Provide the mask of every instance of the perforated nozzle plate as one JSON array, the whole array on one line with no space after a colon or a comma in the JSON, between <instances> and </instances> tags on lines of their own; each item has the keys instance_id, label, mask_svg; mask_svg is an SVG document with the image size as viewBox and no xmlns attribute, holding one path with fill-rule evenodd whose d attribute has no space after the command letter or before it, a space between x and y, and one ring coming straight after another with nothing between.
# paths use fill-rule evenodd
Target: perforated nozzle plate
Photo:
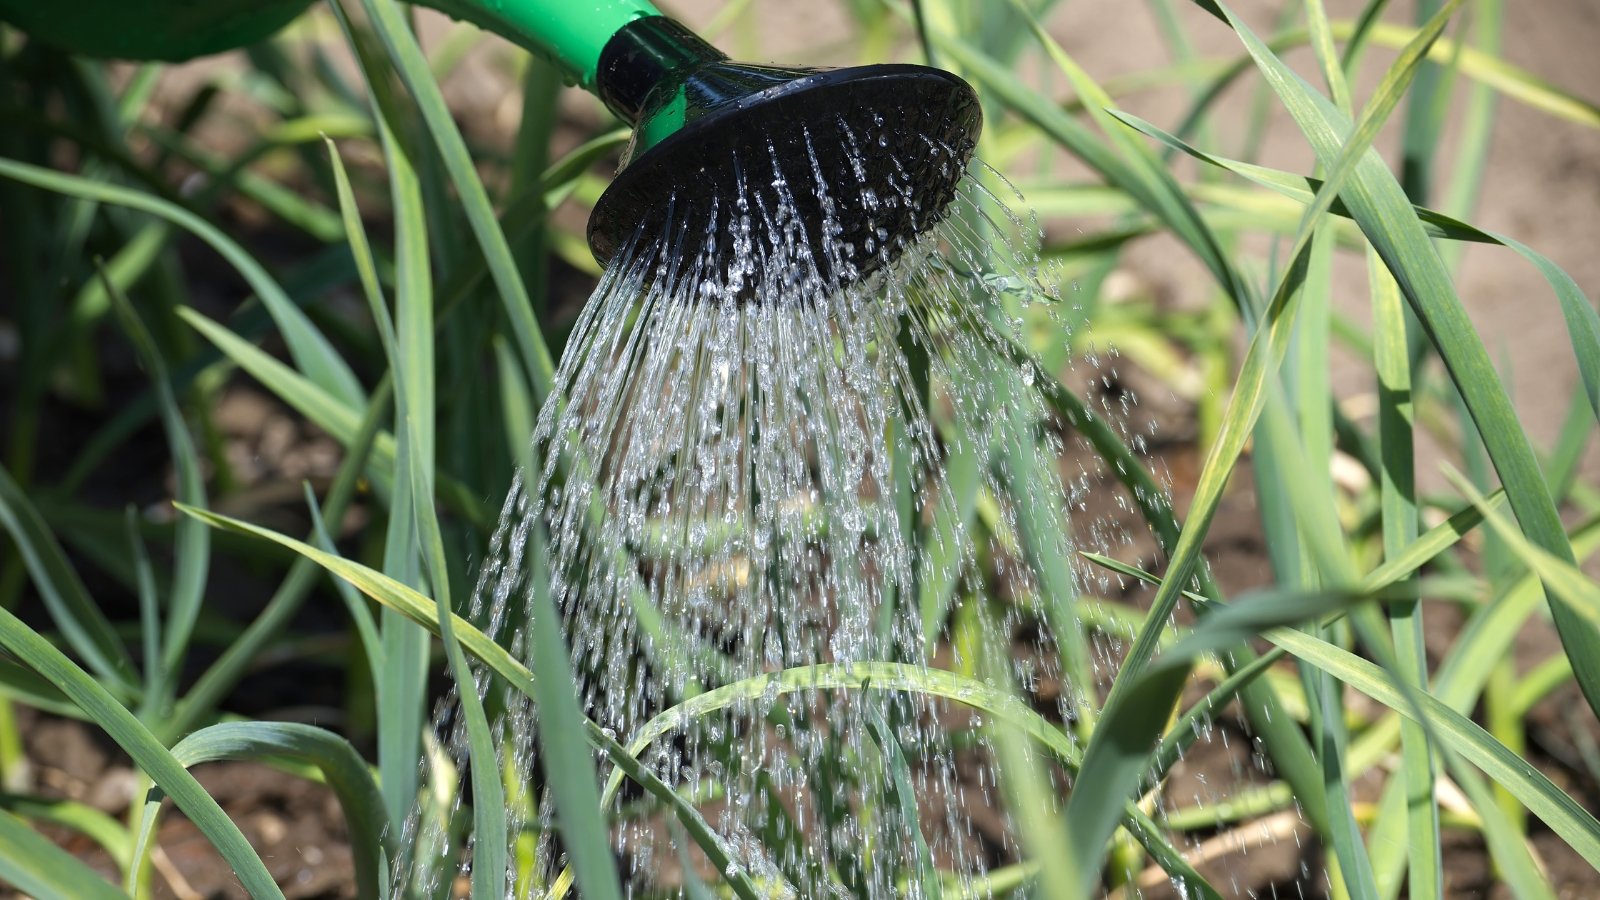
<instances>
[{"instance_id":1,"label":"perforated nozzle plate","mask_svg":"<svg viewBox=\"0 0 1600 900\"><path fill-rule=\"evenodd\" d=\"M760 211L778 209L780 186L788 193L825 285L865 277L897 257L911 239L937 222L953 197L982 125L976 93L961 79L939 69L909 65L882 65L816 71L728 101L695 118L645 151L624 168L597 203L588 225L589 244L597 260L607 264L633 234L706 236L720 256L737 252L728 218L742 192L760 227ZM815 186L821 171L836 220L835 234L825 236L823 202ZM843 247L848 257L837 266L825 250ZM756 271L750 279L759 285L765 273Z\"/></svg>"}]
</instances>

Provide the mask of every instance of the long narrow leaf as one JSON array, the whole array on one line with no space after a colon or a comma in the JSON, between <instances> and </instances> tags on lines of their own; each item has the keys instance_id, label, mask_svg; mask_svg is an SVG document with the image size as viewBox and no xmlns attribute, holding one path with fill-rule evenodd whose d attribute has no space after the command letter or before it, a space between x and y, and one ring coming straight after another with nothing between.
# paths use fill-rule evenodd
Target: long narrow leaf
<instances>
[{"instance_id":1,"label":"long narrow leaf","mask_svg":"<svg viewBox=\"0 0 1600 900\"><path fill-rule=\"evenodd\" d=\"M185 209L163 199L115 185L48 170L15 160L0 159L0 176L64 194L131 208L166 219L190 232L213 247L237 270L272 314L298 367L313 383L348 405L360 405L365 395L353 373L323 335L252 256L214 226Z\"/></svg>"},{"instance_id":2,"label":"long narrow leaf","mask_svg":"<svg viewBox=\"0 0 1600 900\"><path fill-rule=\"evenodd\" d=\"M390 844L398 837L390 831L380 793L366 765L347 740L325 729L298 723L262 722L220 723L193 733L172 748L172 755L185 767L222 760L289 760L314 766L321 772L338 799L347 824L355 870L357 892L360 897L379 897L384 894L385 860L394 857Z\"/></svg>"},{"instance_id":3,"label":"long narrow leaf","mask_svg":"<svg viewBox=\"0 0 1600 900\"><path fill-rule=\"evenodd\" d=\"M1454 291L1443 264L1394 177L1377 153L1369 151L1362 159L1342 195L1358 224L1385 262L1432 339L1474 419L1517 518L1536 545L1570 564L1573 553L1536 457L1484 347ZM1331 165L1340 157L1350 126L1347 119L1300 79L1224 4L1198 0L1226 17L1325 165ZM1550 608L1581 687L1592 708L1600 709L1600 630L1558 598Z\"/></svg>"},{"instance_id":4,"label":"long narrow leaf","mask_svg":"<svg viewBox=\"0 0 1600 900\"><path fill-rule=\"evenodd\" d=\"M10 534L52 619L72 648L96 674L123 693L131 696L138 679L132 661L108 620L90 596L81 579L37 510L4 468L0 466L0 521Z\"/></svg>"},{"instance_id":5,"label":"long narrow leaf","mask_svg":"<svg viewBox=\"0 0 1600 900\"><path fill-rule=\"evenodd\" d=\"M0 645L57 686L133 758L134 763L168 794L220 852L253 897L269 900L283 896L267 869L237 827L196 780L149 731L103 687L9 611L0 609Z\"/></svg>"},{"instance_id":6,"label":"long narrow leaf","mask_svg":"<svg viewBox=\"0 0 1600 900\"><path fill-rule=\"evenodd\" d=\"M1524 243L1505 235L1481 229L1440 212L1422 207L1412 207L1413 211L1429 235L1457 241L1497 244L1514 250L1535 266L1551 287L1561 308L1586 392L1596 419L1600 421L1600 315L1571 276L1549 259ZM1308 202L1323 188L1320 180L1222 157L1198 149L1143 119L1122 111L1112 113L1132 128L1204 162L1227 170L1297 201ZM1344 203L1336 202L1330 212L1354 219L1354 215Z\"/></svg>"},{"instance_id":7,"label":"long narrow leaf","mask_svg":"<svg viewBox=\"0 0 1600 900\"><path fill-rule=\"evenodd\" d=\"M94 872L87 864L63 850L34 830L24 820L0 809L0 885L7 885L37 900L126 900L127 895Z\"/></svg>"},{"instance_id":8,"label":"long narrow leaf","mask_svg":"<svg viewBox=\"0 0 1600 900\"><path fill-rule=\"evenodd\" d=\"M261 538L291 549L351 583L368 596L414 622L436 632L439 628L436 602L384 574L270 530L203 510L179 507L184 512L217 527ZM698 811L592 720L581 721L587 741L608 755L618 769L617 779L629 778L670 807L707 857L726 873L734 857ZM455 614L450 624L462 647L518 691L531 698L537 697L533 673L472 624ZM756 900L758 893L748 872L734 865L734 874L726 878L736 894L744 900Z\"/></svg>"},{"instance_id":9,"label":"long narrow leaf","mask_svg":"<svg viewBox=\"0 0 1600 900\"><path fill-rule=\"evenodd\" d=\"M154 693L159 702L168 702L175 689L175 681L181 671L204 595L210 558L210 536L201 524L179 521L174 538L175 572L166 609L165 631L160 657L161 673ZM151 377L176 476L176 499L189 505L205 506L206 498L199 457L169 381L168 368L153 338L124 293L100 270L100 277L119 319Z\"/></svg>"}]
</instances>

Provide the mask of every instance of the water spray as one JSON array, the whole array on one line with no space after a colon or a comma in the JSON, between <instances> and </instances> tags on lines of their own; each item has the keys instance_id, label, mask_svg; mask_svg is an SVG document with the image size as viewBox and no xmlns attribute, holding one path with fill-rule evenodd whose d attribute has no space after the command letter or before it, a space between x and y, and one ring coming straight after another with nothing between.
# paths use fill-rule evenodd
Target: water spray
<instances>
[{"instance_id":1,"label":"water spray","mask_svg":"<svg viewBox=\"0 0 1600 900\"><path fill-rule=\"evenodd\" d=\"M1096 679L1085 648L1067 644L1074 572L1031 560L1073 560L1056 468L1064 450L1030 373L994 348L1023 346L1023 307L1060 300L1037 250L1043 233L1001 176L971 160L983 117L974 90L954 74L913 64L801 69L735 62L642 0L426 0L539 53L635 128L633 138L588 224L588 245L606 270L566 341L552 393L530 438L536 465L512 486L465 615L501 646L528 654L533 601L542 594L561 621L584 715L641 747L639 760L667 785L723 784L733 801L705 814L741 871L802 896L924 897L900 879L908 859L976 880L999 857L1021 856L1009 833L985 834L967 810L992 803L992 751L981 720L916 687L957 605L987 618L967 646L975 659L1011 656L1015 635L1031 635L1024 684L1066 683L1035 702L1068 724ZM263 37L303 6L231 0L79 0L72 12L0 0L0 15L72 49L121 56L184 57ZM703 715L679 715L688 696L819 665L851 667L888 661L912 673L899 687L754 691ZM392 894L439 895L451 817L424 816L421 804L401 827ZM535 784L540 713L529 698L502 689L500 754L522 783ZM649 820L615 828L611 848L641 890L674 890ZM1023 599L992 610L977 601L982 530L958 525L977 516L982 495L990 530L1016 547L992 573L1002 595ZM472 764L455 705L446 697L433 722L440 757L457 773ZM565 884L556 832L541 821L536 883ZM517 835L551 808L542 799L536 809L509 809L508 834ZM949 729L972 730L980 760L950 752ZM141 32L127 12L172 25ZM796 836L769 846L758 833Z\"/></svg>"}]
</instances>

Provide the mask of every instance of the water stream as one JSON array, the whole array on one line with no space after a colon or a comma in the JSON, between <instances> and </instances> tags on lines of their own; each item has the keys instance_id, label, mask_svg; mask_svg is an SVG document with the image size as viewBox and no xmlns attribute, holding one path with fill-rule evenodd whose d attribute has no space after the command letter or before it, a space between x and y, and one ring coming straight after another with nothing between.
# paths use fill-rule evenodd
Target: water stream
<instances>
[{"instance_id":1,"label":"water stream","mask_svg":"<svg viewBox=\"0 0 1600 900\"><path fill-rule=\"evenodd\" d=\"M585 712L627 744L647 722L702 691L769 672L819 663L886 661L947 669L1014 691L1070 732L1101 670L1071 616L1078 580L1067 519L1075 487L1061 472L1062 442L1029 364L1018 365L1005 348L1034 344L1029 323L1044 319L1058 342L1071 304L1037 254L1040 230L999 174L975 163L948 209L923 211L935 224L909 246L834 247L824 240L822 265L795 218L789 190L835 190L821 172L781 173L773 186L736 199L705 234L639 234L612 260L571 335L558 372L561 398L543 409L532 441L538 465L510 493L468 615L518 655L528 654L527 603L534 583L547 583L562 617ZM970 878L1017 858L983 718L963 704L896 689L817 687L781 694L775 686L705 717L677 720L641 754L654 773L692 796L744 869L780 896L923 897L911 874L920 863ZM673 894L690 880L717 876L663 815L635 815L639 794L625 787L612 802L615 849L635 892ZM562 871L561 850L537 797L513 798L512 836L533 870L518 873L518 896L538 896ZM471 855L448 843L449 820L425 817L406 826L416 856L395 865L395 886L430 893L457 872L418 861ZM537 717L528 700L496 689L487 699L502 718L504 763L523 785L542 783L535 756ZM448 701L423 773L447 797L466 759L466 743ZM870 278L843 288L821 273L846 271L864 252L892 262ZM734 258L714 252L722 229L736 235ZM892 190L874 202L911 203L912 191ZM948 149L929 148L934 164L953 165Z\"/></svg>"}]
</instances>

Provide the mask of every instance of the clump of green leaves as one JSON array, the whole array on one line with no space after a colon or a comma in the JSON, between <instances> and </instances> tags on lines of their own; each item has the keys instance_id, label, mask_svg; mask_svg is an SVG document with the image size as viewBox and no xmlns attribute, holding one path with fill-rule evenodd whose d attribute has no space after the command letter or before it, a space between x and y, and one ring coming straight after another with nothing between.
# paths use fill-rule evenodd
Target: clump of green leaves
<instances>
[{"instance_id":1,"label":"clump of green leaves","mask_svg":"<svg viewBox=\"0 0 1600 900\"><path fill-rule=\"evenodd\" d=\"M1600 411L1600 318L1577 284L1533 247L1470 225L1499 99L1586 127L1600 127L1600 109L1500 60L1504 0L1430 0L1405 24L1376 0L1354 21L1330 20L1320 0L1290 4L1274 33L1259 36L1223 2L1149 0L1173 63L1134 78L1096 80L1044 28L1053 0L851 0L858 45L875 62L904 38L978 87L992 116L980 155L1004 171L1026 155L1065 150L1092 174L1072 181L1047 170L1022 185L1046 216L1114 216L1106 229L1041 248L1076 285L1069 315L1018 304L1038 345L991 348L1047 375L1036 387L1121 482L1164 552L1162 573L1091 553L1085 563L1156 585L1150 613L1113 599L1067 595L1082 635L1131 641L1110 689L1070 734L1023 703L997 665L950 673L896 663L806 667L713 687L669 713L677 721L714 716L738 700L805 688L918 692L971 705L996 739L1002 793L1024 835L1017 864L991 873L985 890L1070 898L1167 878L1188 896L1218 896L1185 855L1191 831L1243 827L1296 807L1325 846L1336 891L1363 898L1443 894L1445 830L1480 833L1499 876L1521 897L1552 895L1530 836L1532 815L1588 864L1600 866L1600 822L1525 758L1528 712L1566 683L1600 705L1600 591L1578 566L1600 547L1600 495L1575 473ZM661 731L614 737L581 715L557 628L543 628L532 672L457 614L501 498L521 465L569 312L553 299L550 259L591 269L581 237L548 213L563 203L591 204L605 178L594 166L626 137L608 120L565 158L550 157L561 82L550 69L497 45L478 49L515 70L524 116L508 154L457 128L438 85L481 36L461 25L428 57L394 0L344 0L246 55L158 117L149 109L164 67L113 69L0 34L0 199L10 323L20 339L0 489L0 522L10 537L0 574L0 778L22 765L15 705L90 720L134 760L146 799L120 823L70 800L0 794L0 881L39 898L145 895L151 842L166 797L197 825L255 897L281 896L265 864L188 768L215 759L261 760L330 784L348 821L359 895L384 896L391 865L435 866L475 835L474 894L621 896L606 817L624 781L640 787L637 814L669 817L735 896L766 894L696 808L638 760ZM1556 444L1536 449L1514 414L1505 379L1464 313L1452 276L1464 242L1499 245L1541 272L1562 319L1584 383ZM300 540L216 512L238 493L210 417L221 385L245 375L344 447L338 473L308 497L313 525ZM295 639L296 614L317 590L333 590L349 616L350 719L377 748L375 766L330 730L226 716L229 698L252 666ZM1060 379L1066 348L1089 332L1199 404L1201 470L1181 516L1107 414ZM494 766L494 704L463 709L472 757L465 815L450 819L456 773L438 765L418 776L435 639L452 678L487 677L541 706L546 795ZM1213 808L1159 807L1153 799L1205 719L1238 701L1275 776ZM1246 461L1254 474L1276 587L1230 599L1207 572L1201 551L1230 479ZM1100 289L1132 243L1151 233L1174 237L1212 278L1208 309L1171 319L1146 302L1107 304ZM84 482L152 421L169 446L181 516L106 513L85 500ZM1240 79L1299 127L1318 164L1298 174L1259 165L1254 135L1235 147L1213 127L1223 90ZM217 558L272 572L278 589L250 622L205 621ZM506 809L548 802L572 866L553 885L538 884L531 835L505 835ZM58 470L40 465L45 410L62 401L100 410L98 431ZM224 318L202 312L180 246L220 256L251 297ZM1337 343L1368 363L1378 402L1371 423L1350 421L1331 399L1328 362ZM919 597L925 621L961 640L996 600L946 583ZM112 410L97 348L104 339L129 346L151 383L134 401ZM227 221L244 204L301 241L294 262L269 265ZM1330 297L1335 254L1366 259L1372 326L1347 321ZM1195 97L1184 118L1159 126L1118 108L1124 90L1176 83ZM1509 660L1517 629L1548 612L1567 652L1520 676ZM34 830L46 822L85 834L117 862L119 885L104 880ZM1425 599L1461 603L1467 622L1435 666L1423 651ZM250 105L261 121L225 159L206 147L224 98ZM1450 493L1423 492L1416 447L1424 432L1459 455ZM74 562L96 567L138 602L137 622L113 621ZM418 808L447 822L445 848L400 847L395 826ZM1437 209L1442 112L1457 96L1467 109ZM961 887L926 858L905 860L901 880L929 897ZM372 512L365 539L343 556L329 532L355 503ZM1239 44L1233 59L1195 56L1190 31L1228 28ZM1065 105L1013 75L1031 57L1071 90ZM979 546L1020 543L978 513L929 526L981 531ZM1350 86L1378 46L1396 53L1368 98ZM711 26L760 36L753 4L733 2ZM1385 786L1374 811L1354 803L1349 784L1381 767ZM1371 148L1381 126L1400 120L1400 166ZM1321 84L1305 81L1281 56L1309 44ZM1054 474L1037 472L1015 490L1060 494ZM1052 766L1075 776L1063 808L1049 787ZM25 594L38 597L47 621L25 621L13 612ZM1245 236L1280 237L1270 258L1251 258ZM1335 460L1354 460L1366 477L1335 486ZM1351 689L1383 707L1375 716L1345 706ZM345 46L360 64L356 80L330 61ZM359 311L330 312L326 297L359 295ZM1064 572L1086 561L1037 559L1035 570ZM1176 176L1179 154L1199 163L1194 180ZM173 188L178 169L196 174L198 191ZM1185 605L1196 620L1180 630L1170 614ZM690 894L711 893L687 865ZM195 654L203 630L219 652Z\"/></svg>"}]
</instances>

